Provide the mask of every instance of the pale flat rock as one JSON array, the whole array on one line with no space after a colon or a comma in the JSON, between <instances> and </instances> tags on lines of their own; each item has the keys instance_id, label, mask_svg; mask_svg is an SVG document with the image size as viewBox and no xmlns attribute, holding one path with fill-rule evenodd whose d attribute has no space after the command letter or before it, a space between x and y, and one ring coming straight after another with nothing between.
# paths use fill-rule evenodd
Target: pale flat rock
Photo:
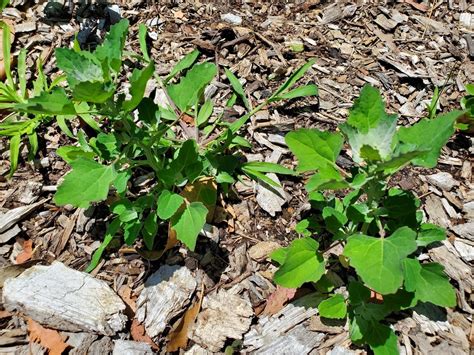
<instances>
[{"instance_id":1,"label":"pale flat rock","mask_svg":"<svg viewBox=\"0 0 474 355\"><path fill-rule=\"evenodd\" d=\"M114 344L111 339L110 337L102 337L101 339L92 343L87 352L87 355L105 355L112 354L113 348L114 348Z\"/></svg>"},{"instance_id":2,"label":"pale flat rock","mask_svg":"<svg viewBox=\"0 0 474 355\"><path fill-rule=\"evenodd\" d=\"M326 354L329 355L353 355L357 354L356 352L341 346L335 346L331 351Z\"/></svg>"},{"instance_id":3,"label":"pale flat rock","mask_svg":"<svg viewBox=\"0 0 474 355\"><path fill-rule=\"evenodd\" d=\"M464 261L469 262L474 260L474 248L473 246L463 242L459 240L455 240L453 244L455 248L458 252L461 257Z\"/></svg>"},{"instance_id":4,"label":"pale flat rock","mask_svg":"<svg viewBox=\"0 0 474 355\"><path fill-rule=\"evenodd\" d=\"M241 25L242 23L242 18L239 16L231 13L221 14L221 20L234 25Z\"/></svg>"},{"instance_id":5,"label":"pale flat rock","mask_svg":"<svg viewBox=\"0 0 474 355\"><path fill-rule=\"evenodd\" d=\"M463 238L471 240L474 240L474 222L470 222L468 223L460 224L456 225L451 228L456 234Z\"/></svg>"},{"instance_id":6,"label":"pale flat rock","mask_svg":"<svg viewBox=\"0 0 474 355\"><path fill-rule=\"evenodd\" d=\"M452 177L452 175L446 172L440 172L435 174L426 176L428 182L437 187L443 189L441 190L450 191L453 187L458 186L459 186L459 182Z\"/></svg>"},{"instance_id":7,"label":"pale flat rock","mask_svg":"<svg viewBox=\"0 0 474 355\"><path fill-rule=\"evenodd\" d=\"M444 207L440 198L432 194L427 196L424 208L429 217L430 221L435 224L439 225L445 228L451 228L451 222L448 216L445 211Z\"/></svg>"},{"instance_id":8,"label":"pale flat rock","mask_svg":"<svg viewBox=\"0 0 474 355\"><path fill-rule=\"evenodd\" d=\"M474 221L474 201L470 201L470 202L464 204L462 209L468 219L473 219ZM474 231L473 232L474 234Z\"/></svg>"},{"instance_id":9,"label":"pale flat rock","mask_svg":"<svg viewBox=\"0 0 474 355\"><path fill-rule=\"evenodd\" d=\"M259 261L266 259L272 252L280 248L282 246L278 243L273 241L261 241L251 247L248 251L249 256L254 260Z\"/></svg>"},{"instance_id":10,"label":"pale flat rock","mask_svg":"<svg viewBox=\"0 0 474 355\"><path fill-rule=\"evenodd\" d=\"M36 265L25 271L19 276L5 281L3 291L3 301L5 309L9 311L19 311L27 316L48 327L60 330L76 332L85 331L109 335L113 335L124 328L127 318L123 313L126 307L123 302L105 282L94 278L88 274L68 268L64 264L55 261L51 266Z\"/></svg>"},{"instance_id":11,"label":"pale flat rock","mask_svg":"<svg viewBox=\"0 0 474 355\"><path fill-rule=\"evenodd\" d=\"M267 343L255 352L260 355L289 354L308 354L313 349L320 345L326 336L322 333L313 332L308 330L305 324L299 324L290 330L282 336L275 337L272 342Z\"/></svg>"},{"instance_id":12,"label":"pale flat rock","mask_svg":"<svg viewBox=\"0 0 474 355\"><path fill-rule=\"evenodd\" d=\"M264 353L282 353L277 351L276 346L282 346L279 341L286 338L290 332L290 330L294 330L296 326L304 322L312 316L318 313L317 308L308 307L297 305L290 303L279 312L269 317L267 316L260 318L257 325L253 326L251 330L245 335L244 342L247 351L254 351L259 354ZM324 335L320 336L319 333L309 331L304 328L293 335L291 343L299 352L291 352L288 354L303 354L308 352L323 340ZM299 351L301 349L306 349L307 346L311 348L307 351ZM317 338L314 343L308 338ZM305 332L311 333L311 337L308 337Z\"/></svg>"},{"instance_id":13,"label":"pale flat rock","mask_svg":"<svg viewBox=\"0 0 474 355\"><path fill-rule=\"evenodd\" d=\"M19 207L12 209L5 213L0 213L0 233L7 231L7 230L25 217L35 209L43 204L48 200L45 199L43 200L31 205Z\"/></svg>"},{"instance_id":14,"label":"pale flat rock","mask_svg":"<svg viewBox=\"0 0 474 355\"><path fill-rule=\"evenodd\" d=\"M221 289L219 292L206 296L203 301L202 310L199 314L191 335L191 339L201 346L213 352L217 352L221 350L227 339L240 339L245 332L249 329L254 313L250 302L237 295Z\"/></svg>"},{"instance_id":15,"label":"pale flat rock","mask_svg":"<svg viewBox=\"0 0 474 355\"><path fill-rule=\"evenodd\" d=\"M150 345L146 343L142 342L133 341L127 340L115 340L115 344L114 349L112 354L115 355L152 355L153 353Z\"/></svg>"},{"instance_id":16,"label":"pale flat rock","mask_svg":"<svg viewBox=\"0 0 474 355\"><path fill-rule=\"evenodd\" d=\"M6 243L17 235L21 232L21 228L20 228L17 223L14 227L9 229L3 233L0 233L0 244L5 243Z\"/></svg>"},{"instance_id":17,"label":"pale flat rock","mask_svg":"<svg viewBox=\"0 0 474 355\"><path fill-rule=\"evenodd\" d=\"M164 265L148 278L142 291L137 301L137 308L136 317L138 321L144 324L147 333L150 337L155 338L163 332L171 319L183 312L198 284L189 269L183 266L173 265L174 266Z\"/></svg>"},{"instance_id":18,"label":"pale flat rock","mask_svg":"<svg viewBox=\"0 0 474 355\"><path fill-rule=\"evenodd\" d=\"M286 194L282 187L269 186L265 184L259 183L257 186L257 194L256 199L261 208L267 212L272 216L275 216L277 212L282 212L282 206L286 203L287 199ZM266 176L279 184L281 183L275 173L267 173Z\"/></svg>"},{"instance_id":19,"label":"pale flat rock","mask_svg":"<svg viewBox=\"0 0 474 355\"><path fill-rule=\"evenodd\" d=\"M88 350L94 341L96 341L98 337L96 334L88 333L62 332L63 336L67 337L66 343L72 348L69 352L70 355L84 355L88 354Z\"/></svg>"}]
</instances>

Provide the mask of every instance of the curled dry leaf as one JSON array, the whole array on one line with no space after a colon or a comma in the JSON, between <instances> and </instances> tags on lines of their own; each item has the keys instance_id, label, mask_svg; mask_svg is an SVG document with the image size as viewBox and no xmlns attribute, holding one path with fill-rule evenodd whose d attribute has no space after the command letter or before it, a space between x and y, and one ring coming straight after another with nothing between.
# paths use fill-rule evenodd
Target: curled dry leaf
<instances>
[{"instance_id":1,"label":"curled dry leaf","mask_svg":"<svg viewBox=\"0 0 474 355\"><path fill-rule=\"evenodd\" d=\"M23 243L23 251L18 254L16 258L16 263L18 264L22 264L31 259L33 253L33 249L32 247L33 243L32 240L25 240Z\"/></svg>"},{"instance_id":2,"label":"curled dry leaf","mask_svg":"<svg viewBox=\"0 0 474 355\"><path fill-rule=\"evenodd\" d=\"M39 344L48 350L49 355L60 355L69 347L65 342L65 340L58 331L51 329L45 328L38 323L33 320L29 318L27 321L29 336L31 342L34 342Z\"/></svg>"},{"instance_id":3,"label":"curled dry leaf","mask_svg":"<svg viewBox=\"0 0 474 355\"><path fill-rule=\"evenodd\" d=\"M204 292L204 287L202 287L202 291L200 295L199 300L192 306L187 310L175 329L172 330L168 336L169 342L167 346L167 352L174 352L187 347L188 340L188 336L190 328L194 323L199 313L202 303Z\"/></svg>"},{"instance_id":4,"label":"curled dry leaf","mask_svg":"<svg viewBox=\"0 0 474 355\"><path fill-rule=\"evenodd\" d=\"M278 285L277 286L276 290L268 297L267 302L263 311L261 315L265 315L269 316L275 314L284 308L285 304L290 301L294 298L297 290L296 288L285 288Z\"/></svg>"},{"instance_id":5,"label":"curled dry leaf","mask_svg":"<svg viewBox=\"0 0 474 355\"><path fill-rule=\"evenodd\" d=\"M145 327L135 318L134 318L131 325L130 330L130 334L133 340L137 341L138 342L144 342L148 344L155 350L159 350L159 348L157 344L153 342L153 340L146 334Z\"/></svg>"}]
</instances>

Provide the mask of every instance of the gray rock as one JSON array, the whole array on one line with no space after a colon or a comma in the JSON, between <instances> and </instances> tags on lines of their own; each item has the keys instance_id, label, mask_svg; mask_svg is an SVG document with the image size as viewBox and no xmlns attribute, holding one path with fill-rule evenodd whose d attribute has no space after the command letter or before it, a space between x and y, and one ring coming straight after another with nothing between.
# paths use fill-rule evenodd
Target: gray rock
<instances>
[{"instance_id":1,"label":"gray rock","mask_svg":"<svg viewBox=\"0 0 474 355\"><path fill-rule=\"evenodd\" d=\"M197 286L197 282L187 267L175 265L173 266L165 265L147 279L145 286L137 301L137 308L136 317L139 322L143 322L147 333L150 337L155 338L163 332L171 319L183 312Z\"/></svg>"},{"instance_id":2,"label":"gray rock","mask_svg":"<svg viewBox=\"0 0 474 355\"><path fill-rule=\"evenodd\" d=\"M7 279L4 284L3 293L3 301L5 309L9 311L19 311L27 316L48 327L60 330L76 332L85 331L109 335L113 335L124 328L127 319L123 312L126 308L123 302L105 282L94 278L88 274L71 269L59 262L53 262L51 266L36 265L25 271L18 277Z\"/></svg>"},{"instance_id":3,"label":"gray rock","mask_svg":"<svg viewBox=\"0 0 474 355\"><path fill-rule=\"evenodd\" d=\"M439 172L439 173L431 175L430 175L426 177L428 182L446 191L447 191L451 190L454 186L458 186L459 182L452 177L452 175L446 172Z\"/></svg>"},{"instance_id":4,"label":"gray rock","mask_svg":"<svg viewBox=\"0 0 474 355\"><path fill-rule=\"evenodd\" d=\"M452 229L456 234L463 238L471 240L474 240L474 221L470 222L453 226Z\"/></svg>"},{"instance_id":5,"label":"gray rock","mask_svg":"<svg viewBox=\"0 0 474 355\"><path fill-rule=\"evenodd\" d=\"M116 340L113 352L113 355L149 355L153 354L153 352L150 345L146 343L142 342L133 341L125 340Z\"/></svg>"},{"instance_id":6,"label":"gray rock","mask_svg":"<svg viewBox=\"0 0 474 355\"><path fill-rule=\"evenodd\" d=\"M241 25L242 23L242 18L239 16L231 13L221 14L221 20L234 25Z\"/></svg>"},{"instance_id":7,"label":"gray rock","mask_svg":"<svg viewBox=\"0 0 474 355\"><path fill-rule=\"evenodd\" d=\"M286 203L287 199L286 194L282 187L278 187L270 186L266 184L260 182L257 186L257 194L256 199L261 208L267 212L272 216L275 216L277 212L282 212L282 206ZM267 173L266 176L279 184L280 182L276 174L272 173Z\"/></svg>"}]
</instances>

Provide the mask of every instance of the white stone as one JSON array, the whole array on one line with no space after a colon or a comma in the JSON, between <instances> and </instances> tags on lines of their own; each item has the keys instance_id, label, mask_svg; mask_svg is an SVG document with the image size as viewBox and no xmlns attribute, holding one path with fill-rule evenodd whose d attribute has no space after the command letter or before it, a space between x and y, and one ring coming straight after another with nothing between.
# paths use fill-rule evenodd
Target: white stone
<instances>
[{"instance_id":1,"label":"white stone","mask_svg":"<svg viewBox=\"0 0 474 355\"><path fill-rule=\"evenodd\" d=\"M222 14L220 19L231 24L236 25L241 25L242 23L242 19L240 16L230 13L226 13L228 14Z\"/></svg>"},{"instance_id":2,"label":"white stone","mask_svg":"<svg viewBox=\"0 0 474 355\"><path fill-rule=\"evenodd\" d=\"M446 191L447 191L451 190L454 186L458 186L459 182L452 177L452 175L446 172L441 172L439 173L427 176L427 181L432 184Z\"/></svg>"},{"instance_id":3,"label":"white stone","mask_svg":"<svg viewBox=\"0 0 474 355\"><path fill-rule=\"evenodd\" d=\"M86 331L109 335L113 335L124 328L127 320L126 316L122 313L126 308L123 302L105 282L94 278L88 274L68 268L62 263L55 261L51 266L36 265L25 271L18 277L6 279L3 290L3 301L5 309L9 311L18 311L48 327L60 330L76 332L81 331Z\"/></svg>"},{"instance_id":4,"label":"white stone","mask_svg":"<svg viewBox=\"0 0 474 355\"><path fill-rule=\"evenodd\" d=\"M147 333L150 337L155 338L163 332L171 319L183 312L197 286L197 282L187 267L174 265L173 266L165 265L147 279L145 286L137 301L137 308L136 317L139 322L143 322Z\"/></svg>"},{"instance_id":5,"label":"white stone","mask_svg":"<svg viewBox=\"0 0 474 355\"><path fill-rule=\"evenodd\" d=\"M142 342L133 341L127 340L115 340L115 344L113 352L113 355L152 355L153 353L150 345L146 343Z\"/></svg>"}]
</instances>

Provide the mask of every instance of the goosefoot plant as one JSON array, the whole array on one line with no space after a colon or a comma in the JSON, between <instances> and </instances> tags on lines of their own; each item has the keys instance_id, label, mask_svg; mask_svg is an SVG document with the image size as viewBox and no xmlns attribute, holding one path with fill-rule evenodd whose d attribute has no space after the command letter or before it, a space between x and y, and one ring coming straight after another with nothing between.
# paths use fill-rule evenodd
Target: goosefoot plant
<instances>
[{"instance_id":1,"label":"goosefoot plant","mask_svg":"<svg viewBox=\"0 0 474 355\"><path fill-rule=\"evenodd\" d=\"M390 186L388 182L393 174L408 164L429 168L435 167L441 149L454 132L454 124L462 112L456 111L431 119L423 119L414 125L397 129L397 115L386 114L380 92L371 86L365 86L352 108L346 123L339 126L340 132L331 133L313 129L302 129L286 134L286 142L298 161L298 172L311 174L306 186L312 208L309 216L298 223L295 229L303 237L294 241L287 247L275 251L270 257L280 265L274 276L274 281L284 287L295 288L309 282L314 283L320 303L318 307L321 317L341 319L348 318L351 338L355 344L368 344L375 354L398 354L397 337L385 319L391 314L411 308L421 302L428 302L443 307L456 306L456 294L440 264L421 261L418 257L422 250L446 238L445 230L435 225L424 223L419 201L412 193ZM336 164L345 140L350 144L353 166L347 171Z\"/></svg>"},{"instance_id":2,"label":"goosefoot plant","mask_svg":"<svg viewBox=\"0 0 474 355\"><path fill-rule=\"evenodd\" d=\"M139 41L141 54L123 52L129 21L123 20L111 28L103 43L93 51L81 50L76 41L73 48L60 48L56 50L57 67L63 71L67 81L67 86L49 88L29 99L6 106L12 113L12 124L18 124L33 115L55 117L62 130L79 144L60 147L57 152L72 168L58 188L54 198L56 204L87 208L94 203L107 200L113 217L107 229L104 241L95 253L87 270L94 269L105 249L121 230L126 243L131 246L138 237L142 237L145 247L140 253L155 260L181 240L189 249L194 250L197 238L206 221L211 219L216 202L218 185L224 193L232 183L244 175L274 186L279 185L264 173L295 174L292 170L266 162L246 162L240 148L252 147L247 140L238 135L238 131L254 113L272 102L317 94L317 87L311 84L292 89L294 85L312 65L311 61L300 68L272 95L256 108L252 107L239 80L230 70L224 70L234 92L225 104L232 107L239 99L247 111L243 116L232 122L224 121L224 114L214 113L214 104L204 91L217 74L217 67L211 62L196 63L200 53L196 50L184 57L165 79L155 75L155 66L148 53L145 26L139 26ZM169 104L160 106L144 95L148 83L153 77ZM129 79L129 96L120 91L119 79L124 71L123 57L128 57ZM81 124L74 129L71 123L79 118Z\"/></svg>"}]
</instances>

